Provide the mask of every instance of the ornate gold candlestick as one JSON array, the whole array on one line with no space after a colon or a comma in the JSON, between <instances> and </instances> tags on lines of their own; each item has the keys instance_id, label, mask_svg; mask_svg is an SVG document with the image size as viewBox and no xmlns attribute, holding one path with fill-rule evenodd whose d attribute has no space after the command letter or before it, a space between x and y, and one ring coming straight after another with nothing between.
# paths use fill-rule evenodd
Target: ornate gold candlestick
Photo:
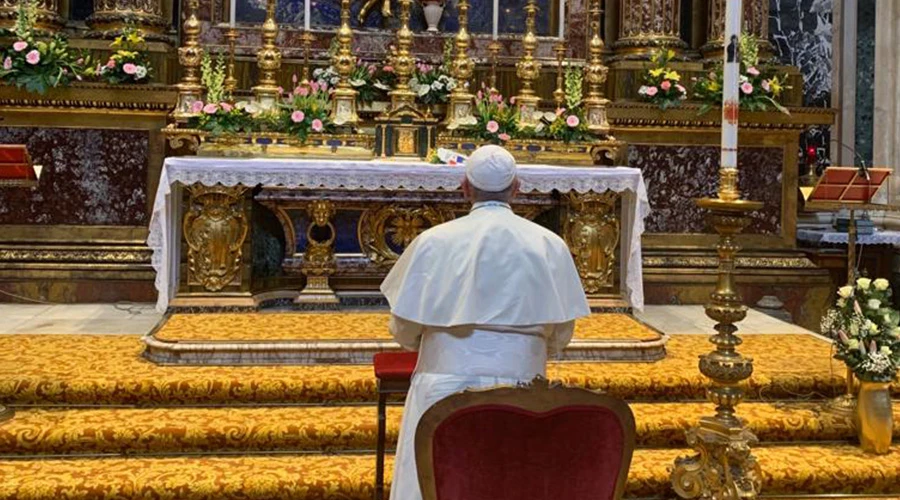
<instances>
[{"instance_id":1,"label":"ornate gold candlestick","mask_svg":"<svg viewBox=\"0 0 900 500\"><path fill-rule=\"evenodd\" d=\"M600 20L602 11L599 0L591 0L590 11L590 21L589 25L591 33L590 45L588 59L584 71L589 90L588 96L584 101L586 119L589 129L597 135L608 135L610 127L607 118L606 108L609 101L603 97L602 87L607 82L608 68L602 63L602 56L604 49L604 43L600 36Z\"/></svg>"},{"instance_id":2,"label":"ornate gold candlestick","mask_svg":"<svg viewBox=\"0 0 900 500\"><path fill-rule=\"evenodd\" d=\"M491 93L498 93L497 84L497 68L499 52L501 51L501 45L498 40L493 40L488 46L488 51L490 55L491 69L489 85Z\"/></svg>"},{"instance_id":3,"label":"ornate gold candlestick","mask_svg":"<svg viewBox=\"0 0 900 500\"><path fill-rule=\"evenodd\" d=\"M337 125L346 125L351 126L357 124L359 120L356 103L357 92L349 83L350 76L355 68L356 59L352 52L353 34L350 25L350 0L341 0L341 16L342 22L337 34L338 48L333 57L332 64L341 78L332 96L332 105L331 120Z\"/></svg>"},{"instance_id":4,"label":"ornate gold candlestick","mask_svg":"<svg viewBox=\"0 0 900 500\"><path fill-rule=\"evenodd\" d=\"M459 14L459 30L455 38L456 55L452 64L453 77L457 80L457 85L451 93L446 118L444 123L448 129L454 129L474 125L476 120L472 113L473 95L468 92L469 81L474 71L474 63L468 55L470 37L467 30L468 22L468 11L469 5L468 0L459 0L458 4Z\"/></svg>"},{"instance_id":5,"label":"ornate gold candlestick","mask_svg":"<svg viewBox=\"0 0 900 500\"><path fill-rule=\"evenodd\" d=\"M395 110L405 105L413 109L417 109L415 101L416 94L409 88L409 81L414 71L415 59L409 50L412 44L413 33L409 28L411 0L400 0L400 27L397 33L397 46L389 57L397 77L395 87L389 93L391 100L391 108Z\"/></svg>"},{"instance_id":6,"label":"ornate gold candlestick","mask_svg":"<svg viewBox=\"0 0 900 500\"><path fill-rule=\"evenodd\" d=\"M564 105L566 96L564 77L563 63L566 50L566 46L564 42L560 40L554 47L557 59L557 76L556 80L557 86L553 94L557 109L561 109Z\"/></svg>"},{"instance_id":7,"label":"ornate gold candlestick","mask_svg":"<svg viewBox=\"0 0 900 500\"><path fill-rule=\"evenodd\" d=\"M226 77L224 81L224 87L227 93L230 94L236 90L237 84L237 80L235 76L236 41L238 37L238 31L232 27L225 32L225 37L228 47L228 60L226 70Z\"/></svg>"},{"instance_id":8,"label":"ornate gold candlestick","mask_svg":"<svg viewBox=\"0 0 900 500\"><path fill-rule=\"evenodd\" d=\"M257 53L257 63L260 70L260 77L258 85L253 88L254 95L261 109L270 109L274 107L279 96L279 88L277 84L277 74L281 66L281 53L275 44L278 33L278 26L275 18L276 0L267 0L266 9L266 19L262 26L262 45Z\"/></svg>"},{"instance_id":9,"label":"ornate gold candlestick","mask_svg":"<svg viewBox=\"0 0 900 500\"><path fill-rule=\"evenodd\" d=\"M301 76L302 76L301 81L309 81L311 73L309 64L311 53L311 47L316 37L309 31L305 31L301 36L301 40L304 52L304 61Z\"/></svg>"},{"instance_id":10,"label":"ornate gold candlestick","mask_svg":"<svg viewBox=\"0 0 900 500\"><path fill-rule=\"evenodd\" d=\"M536 114L540 100L533 90L533 81L540 76L541 64L535 59L534 54L537 47L537 38L535 34L535 19L537 11L535 0L529 0L526 9L526 32L523 38L524 53L522 59L516 63L517 75L522 80L522 87L516 97L516 103L520 111L520 125L524 127L532 127L537 125L538 121Z\"/></svg>"},{"instance_id":11,"label":"ornate gold candlestick","mask_svg":"<svg viewBox=\"0 0 900 500\"><path fill-rule=\"evenodd\" d=\"M204 49L199 45L199 36L202 28L196 14L200 0L188 0L186 4L187 8L185 21L183 25L184 43L178 50L179 63L184 70L181 82L176 85L178 92L178 99L173 115L177 120L183 120L194 115L191 110L193 103L202 99L202 92L203 88L200 82L199 70Z\"/></svg>"}]
</instances>

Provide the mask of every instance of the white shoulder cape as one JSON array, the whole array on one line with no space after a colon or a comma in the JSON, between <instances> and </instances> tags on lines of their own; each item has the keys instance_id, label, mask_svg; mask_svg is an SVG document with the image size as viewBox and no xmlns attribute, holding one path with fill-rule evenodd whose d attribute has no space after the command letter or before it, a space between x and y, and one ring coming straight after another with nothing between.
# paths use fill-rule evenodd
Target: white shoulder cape
<instances>
[{"instance_id":1,"label":"white shoulder cape","mask_svg":"<svg viewBox=\"0 0 900 500\"><path fill-rule=\"evenodd\" d=\"M514 326L561 323L591 314L574 262L564 241L551 231L516 215L504 205L486 205L478 208L468 215L432 228L424 232L408 246L381 285L381 290L389 302L394 315L424 325L448 327L462 325L497 325Z\"/></svg>"}]
</instances>

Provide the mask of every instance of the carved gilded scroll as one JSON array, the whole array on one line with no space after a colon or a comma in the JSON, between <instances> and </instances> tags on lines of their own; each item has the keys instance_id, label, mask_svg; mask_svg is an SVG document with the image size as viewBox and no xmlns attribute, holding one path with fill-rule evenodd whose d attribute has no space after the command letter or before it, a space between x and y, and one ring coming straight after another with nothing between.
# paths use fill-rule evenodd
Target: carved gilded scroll
<instances>
[{"instance_id":1,"label":"carved gilded scroll","mask_svg":"<svg viewBox=\"0 0 900 500\"><path fill-rule=\"evenodd\" d=\"M187 188L190 197L188 206L183 221L183 235L188 247L188 283L199 284L206 290L212 292L220 291L238 278L242 263L242 247L249 231L249 222L242 205L244 195L248 188L240 185L229 187L218 184L211 186L195 184Z\"/></svg>"},{"instance_id":2,"label":"carved gilded scroll","mask_svg":"<svg viewBox=\"0 0 900 500\"><path fill-rule=\"evenodd\" d=\"M617 205L619 194L610 191L601 194L591 193L582 194L571 193L566 196L569 205L563 232L564 238L572 254L586 293L596 294L614 287L618 262L617 251L620 235L620 223Z\"/></svg>"}]
</instances>

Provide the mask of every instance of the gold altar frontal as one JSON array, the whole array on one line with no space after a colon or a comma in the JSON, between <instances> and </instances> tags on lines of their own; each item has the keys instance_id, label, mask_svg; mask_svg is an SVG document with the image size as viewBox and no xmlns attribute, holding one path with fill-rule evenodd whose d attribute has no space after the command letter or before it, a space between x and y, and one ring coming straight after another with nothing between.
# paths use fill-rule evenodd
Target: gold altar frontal
<instances>
[{"instance_id":1,"label":"gold altar frontal","mask_svg":"<svg viewBox=\"0 0 900 500\"><path fill-rule=\"evenodd\" d=\"M342 313L251 313L175 314L168 317L145 339L144 358L162 364L209 365L312 364L370 364L376 352L401 350L400 346L391 340L388 330L389 314L358 311ZM604 313L577 320L574 338L562 354L561 361L610 361L651 362L665 358L667 337L627 314Z\"/></svg>"}]
</instances>

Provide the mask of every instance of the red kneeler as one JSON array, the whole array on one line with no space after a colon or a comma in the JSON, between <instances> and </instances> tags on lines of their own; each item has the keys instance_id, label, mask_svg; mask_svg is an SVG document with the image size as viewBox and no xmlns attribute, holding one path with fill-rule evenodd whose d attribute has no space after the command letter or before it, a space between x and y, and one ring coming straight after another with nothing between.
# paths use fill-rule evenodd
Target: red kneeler
<instances>
[{"instance_id":1,"label":"red kneeler","mask_svg":"<svg viewBox=\"0 0 900 500\"><path fill-rule=\"evenodd\" d=\"M375 500L383 500L384 494L384 466L386 442L386 403L390 394L406 394L410 386L410 380L416 365L418 357L418 352L382 352L375 354L373 361L375 374L377 381L378 404L377 409L377 434L376 467Z\"/></svg>"}]
</instances>

